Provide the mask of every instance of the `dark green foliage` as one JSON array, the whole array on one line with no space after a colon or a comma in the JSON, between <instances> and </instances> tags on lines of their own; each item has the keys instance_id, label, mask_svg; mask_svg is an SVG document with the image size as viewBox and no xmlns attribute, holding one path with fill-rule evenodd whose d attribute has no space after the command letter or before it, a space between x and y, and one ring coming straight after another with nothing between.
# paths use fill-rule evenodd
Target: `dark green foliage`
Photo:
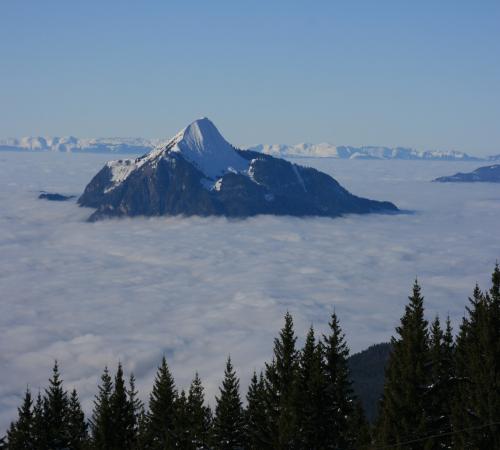
<instances>
[{"instance_id":1,"label":"dark green foliage","mask_svg":"<svg viewBox=\"0 0 500 450\"><path fill-rule=\"evenodd\" d=\"M239 381L233 368L230 356L227 361L222 385L219 389L220 393L216 400L215 414L213 428L213 441L215 448L222 450L233 450L242 447L244 442L244 421L242 405L239 390Z\"/></svg>"},{"instance_id":2,"label":"dark green foliage","mask_svg":"<svg viewBox=\"0 0 500 450\"><path fill-rule=\"evenodd\" d=\"M86 448L88 436L87 435L87 425L85 421L85 417L81 407L77 392L74 388L70 395L68 410L68 423L69 447L73 450L81 450Z\"/></svg>"},{"instance_id":3,"label":"dark green foliage","mask_svg":"<svg viewBox=\"0 0 500 450\"><path fill-rule=\"evenodd\" d=\"M467 315L463 320L457 340L456 363L457 386L454 400L453 417L453 422L455 429L463 431L454 436L454 445L466 448L500 448L500 426L494 423L500 422L500 271L497 263L492 276L492 286L489 293L482 293L477 285L467 311Z\"/></svg>"},{"instance_id":4,"label":"dark green foliage","mask_svg":"<svg viewBox=\"0 0 500 450\"><path fill-rule=\"evenodd\" d=\"M135 425L134 408L129 399L129 393L126 387L121 363L119 363L116 375L114 381L114 389L110 398L111 414L111 421L114 435L112 447L109 449L123 450L132 449L135 441L134 429Z\"/></svg>"},{"instance_id":5,"label":"dark green foliage","mask_svg":"<svg viewBox=\"0 0 500 450\"><path fill-rule=\"evenodd\" d=\"M149 402L149 409L147 417L146 433L146 437L148 448L159 449L167 449L174 448L176 440L174 432L176 403L177 397L174 380L169 370L165 357L163 357L160 367L158 368Z\"/></svg>"},{"instance_id":6,"label":"dark green foliage","mask_svg":"<svg viewBox=\"0 0 500 450\"><path fill-rule=\"evenodd\" d=\"M46 448L45 439L45 426L43 406L43 400L40 392L39 391L33 409L33 433L35 448L40 449Z\"/></svg>"},{"instance_id":7,"label":"dark green foliage","mask_svg":"<svg viewBox=\"0 0 500 450\"><path fill-rule=\"evenodd\" d=\"M32 409L33 403L30 390L27 388L22 405L18 410L18 417L17 421L12 423L7 433L9 448L13 450L36 449L33 431L33 414Z\"/></svg>"},{"instance_id":8,"label":"dark green foliage","mask_svg":"<svg viewBox=\"0 0 500 450\"><path fill-rule=\"evenodd\" d=\"M368 450L372 448L371 443L372 442L370 426L365 416L362 404L360 400L355 400L353 404L353 410L349 422L349 426L350 448L357 450Z\"/></svg>"},{"instance_id":9,"label":"dark green foliage","mask_svg":"<svg viewBox=\"0 0 500 450\"><path fill-rule=\"evenodd\" d=\"M142 427L143 422L145 414L144 411L144 405L138 397L138 393L135 386L135 378L134 374L131 374L129 380L129 388L127 392L128 398L128 402L131 409L130 422L131 446L136 448L141 446L140 442L144 431Z\"/></svg>"},{"instance_id":10,"label":"dark green foliage","mask_svg":"<svg viewBox=\"0 0 500 450\"><path fill-rule=\"evenodd\" d=\"M173 431L174 439L174 447L186 450L193 448L190 437L188 406L188 402L186 394L183 389L175 401L174 422L174 427Z\"/></svg>"},{"instance_id":11,"label":"dark green foliage","mask_svg":"<svg viewBox=\"0 0 500 450\"><path fill-rule=\"evenodd\" d=\"M111 403L111 398L113 390L113 385L111 377L107 368L105 368L101 378L101 383L98 389L98 393L94 402L94 408L91 422L92 440L93 447L97 450L104 450L113 448L114 439L113 422Z\"/></svg>"},{"instance_id":12,"label":"dark green foliage","mask_svg":"<svg viewBox=\"0 0 500 450\"><path fill-rule=\"evenodd\" d=\"M429 435L439 435L451 432L451 404L453 396L454 375L453 360L454 347L451 326L449 319L447 319L445 333L441 327L440 322L437 316L431 326L429 356L430 371L428 385L428 389L426 396L428 415L427 431ZM451 436L444 436L439 438L429 439L425 445L425 449L432 449L449 448L451 444Z\"/></svg>"},{"instance_id":13,"label":"dark green foliage","mask_svg":"<svg viewBox=\"0 0 500 450\"><path fill-rule=\"evenodd\" d=\"M429 341L427 323L424 317L423 298L417 281L415 281L412 294L409 298L409 303L405 308L405 313L401 320L401 324L396 329L397 337L392 339L393 350L387 368L385 385L378 427L378 440L381 445L398 445L403 442L423 436L427 433L427 411L426 396L429 380ZM425 447L421 441L405 448L419 449Z\"/></svg>"},{"instance_id":14,"label":"dark green foliage","mask_svg":"<svg viewBox=\"0 0 500 450\"><path fill-rule=\"evenodd\" d=\"M385 377L385 370L391 350L391 343L381 343L372 346L361 352L353 355L349 357L348 362L354 394L360 399L367 418L372 424L376 418L381 397L383 392Z\"/></svg>"},{"instance_id":15,"label":"dark green foliage","mask_svg":"<svg viewBox=\"0 0 500 450\"><path fill-rule=\"evenodd\" d=\"M266 365L265 377L266 391L266 406L268 417L268 431L274 449L285 449L294 447L297 437L297 412L296 408L297 394L298 354L295 347L296 339L294 332L292 316L287 312L285 316L285 324L274 342L274 354L272 362Z\"/></svg>"},{"instance_id":16,"label":"dark green foliage","mask_svg":"<svg viewBox=\"0 0 500 450\"><path fill-rule=\"evenodd\" d=\"M212 417L210 408L205 405L204 389L199 375L196 373L189 389L187 401L188 431L189 429L189 440L192 445L192 448L199 449L203 449L208 448L210 438Z\"/></svg>"},{"instance_id":17,"label":"dark green foliage","mask_svg":"<svg viewBox=\"0 0 500 450\"><path fill-rule=\"evenodd\" d=\"M45 432L44 440L47 447L52 450L66 449L70 445L69 425L68 421L69 417L69 402L67 393L63 387L63 382L60 377L57 361L55 362L53 370L53 375L49 382L49 386L45 391L45 396L43 400L43 412Z\"/></svg>"},{"instance_id":18,"label":"dark green foliage","mask_svg":"<svg viewBox=\"0 0 500 450\"><path fill-rule=\"evenodd\" d=\"M351 433L351 428L350 423L353 417L353 394L347 360L349 355L349 350L345 341L345 337L341 329L337 316L334 311L329 324L330 330L330 335L323 337L324 367L326 382L326 389L325 396L327 404L326 409L326 415L327 419L326 428L326 447L332 449L343 449L352 448L355 440Z\"/></svg>"},{"instance_id":19,"label":"dark green foliage","mask_svg":"<svg viewBox=\"0 0 500 450\"><path fill-rule=\"evenodd\" d=\"M259 378L254 371L246 396L247 402L247 407L245 411L245 437L246 447L250 450L255 450L271 448L271 444L268 438L266 400L266 395L264 378L261 371Z\"/></svg>"},{"instance_id":20,"label":"dark green foliage","mask_svg":"<svg viewBox=\"0 0 500 450\"><path fill-rule=\"evenodd\" d=\"M323 369L323 347L316 342L312 326L308 333L304 347L300 355L300 360L298 372L297 415L298 431L297 446L302 449L321 448L326 448L328 440L328 426L330 425L326 419L329 405L327 393L327 378Z\"/></svg>"}]
</instances>

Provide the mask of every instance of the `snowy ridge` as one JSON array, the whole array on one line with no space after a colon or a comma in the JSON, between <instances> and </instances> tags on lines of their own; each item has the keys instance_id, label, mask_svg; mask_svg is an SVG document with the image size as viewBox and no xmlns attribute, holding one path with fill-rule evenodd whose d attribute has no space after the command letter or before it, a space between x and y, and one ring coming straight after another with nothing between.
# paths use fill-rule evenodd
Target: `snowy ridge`
<instances>
[{"instance_id":1,"label":"snowy ridge","mask_svg":"<svg viewBox=\"0 0 500 450\"><path fill-rule=\"evenodd\" d=\"M219 190L221 183L217 184L217 179L229 172L236 172L248 174L249 166L249 161L241 157L229 143L224 139L215 126L207 117L195 121L178 133L164 145L159 146L145 155L134 160L130 159L111 161L105 165L111 170L111 184L105 192L111 191L124 181L136 170L148 163L155 167L160 159L165 158L172 153L178 153L195 166L205 177L201 184L206 188Z\"/></svg>"},{"instance_id":2,"label":"snowy ridge","mask_svg":"<svg viewBox=\"0 0 500 450\"><path fill-rule=\"evenodd\" d=\"M462 152L452 151L425 151L402 147L363 146L364 147L344 146L338 146L327 143L314 144L306 143L301 143L296 145L276 144L271 145L265 144L261 144L248 149L277 157L323 157L343 159L380 159L385 160L392 159L415 160L481 160Z\"/></svg>"},{"instance_id":3,"label":"snowy ridge","mask_svg":"<svg viewBox=\"0 0 500 450\"><path fill-rule=\"evenodd\" d=\"M208 178L214 180L228 172L247 172L249 164L248 161L241 157L235 150L223 137L212 122L207 118L202 118L192 123L178 134L165 148L173 152L179 152Z\"/></svg>"},{"instance_id":4,"label":"snowy ridge","mask_svg":"<svg viewBox=\"0 0 500 450\"><path fill-rule=\"evenodd\" d=\"M70 136L68 137L33 137L13 138L0 140L0 150L9 151L45 151L75 153L83 152L90 153L132 153L136 154L148 152L154 147L160 144L161 140L157 139L129 138L78 138Z\"/></svg>"}]
</instances>

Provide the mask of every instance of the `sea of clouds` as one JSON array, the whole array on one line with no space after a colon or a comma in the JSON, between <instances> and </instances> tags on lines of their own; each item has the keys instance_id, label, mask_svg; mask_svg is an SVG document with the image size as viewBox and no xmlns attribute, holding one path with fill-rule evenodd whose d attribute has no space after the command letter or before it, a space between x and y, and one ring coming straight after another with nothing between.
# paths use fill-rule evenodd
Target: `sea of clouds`
<instances>
[{"instance_id":1,"label":"sea of clouds","mask_svg":"<svg viewBox=\"0 0 500 450\"><path fill-rule=\"evenodd\" d=\"M75 200L60 204L36 199L40 190L78 195L107 158L103 155L2 153L0 157L0 415L0 431L8 425L27 385L35 391L46 385L55 358L59 361L67 388L76 387L88 411L103 367L107 364L114 371L119 360L136 375L141 393L145 399L162 355L166 355L179 388L186 388L198 369L211 403L222 375L225 359L230 353L245 389L253 369L260 370L271 355L273 338L279 332L286 310L292 312L301 341L311 323L320 332L326 331L329 316L335 308L352 352L389 339L399 319L416 275L423 286L429 320L438 312L443 316L449 314L456 326L463 314L466 301L476 282L487 288L495 260L500 257L500 188L492 184L431 184L433 177L475 169L479 163L456 162L296 160L328 172L355 194L393 202L412 214L352 216L335 219L317 218L259 217L234 222L220 218L142 218L86 223L90 210L77 207Z\"/></svg>"}]
</instances>

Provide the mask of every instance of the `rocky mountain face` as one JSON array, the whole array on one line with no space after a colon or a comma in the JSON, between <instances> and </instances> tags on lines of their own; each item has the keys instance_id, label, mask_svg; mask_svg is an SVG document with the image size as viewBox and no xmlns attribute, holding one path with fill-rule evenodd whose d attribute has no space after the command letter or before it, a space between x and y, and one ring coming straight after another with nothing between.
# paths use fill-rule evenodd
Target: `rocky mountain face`
<instances>
[{"instance_id":1,"label":"rocky mountain face","mask_svg":"<svg viewBox=\"0 0 500 450\"><path fill-rule=\"evenodd\" d=\"M500 164L493 165L481 167L471 172L465 173L457 173L451 176L445 176L437 178L432 181L439 182L489 182L500 183Z\"/></svg>"},{"instance_id":2,"label":"rocky mountain face","mask_svg":"<svg viewBox=\"0 0 500 450\"><path fill-rule=\"evenodd\" d=\"M139 158L108 162L91 181L78 201L81 206L96 208L89 220L96 220L107 217L131 216L192 215L209 216L246 217L262 214L336 217L347 213L398 212L397 206L389 202L371 200L353 195L327 174L258 152L236 149L225 140L211 121L205 117L192 123L164 145Z\"/></svg>"}]
</instances>

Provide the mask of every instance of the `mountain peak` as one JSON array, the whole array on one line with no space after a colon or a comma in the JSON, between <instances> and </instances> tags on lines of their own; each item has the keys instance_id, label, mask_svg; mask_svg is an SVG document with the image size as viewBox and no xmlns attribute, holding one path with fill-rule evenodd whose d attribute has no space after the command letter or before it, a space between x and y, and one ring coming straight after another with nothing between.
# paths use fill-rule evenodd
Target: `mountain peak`
<instances>
[{"instance_id":1,"label":"mountain peak","mask_svg":"<svg viewBox=\"0 0 500 450\"><path fill-rule=\"evenodd\" d=\"M89 220L115 216L160 215L222 215L230 217L246 217L264 214L335 217L347 213L398 212L397 207L390 202L379 202L354 196L340 186L338 182L326 174L280 159L250 151L238 150L228 143L209 119L203 118L193 122L174 136L171 140L145 155L134 160L122 160L110 162L93 178L78 201L80 205L98 208Z\"/></svg>"},{"instance_id":2,"label":"mountain peak","mask_svg":"<svg viewBox=\"0 0 500 450\"><path fill-rule=\"evenodd\" d=\"M204 117L193 122L177 134L165 147L165 151L178 152L186 159L190 162L208 178L213 180L221 176L229 171L239 172L248 169L248 161L239 155L233 146L226 141L213 123L208 118Z\"/></svg>"},{"instance_id":3,"label":"mountain peak","mask_svg":"<svg viewBox=\"0 0 500 450\"><path fill-rule=\"evenodd\" d=\"M186 141L186 144L200 152L209 150L213 148L221 147L229 145L212 122L206 116L191 123L178 134L181 139L180 140Z\"/></svg>"}]
</instances>

